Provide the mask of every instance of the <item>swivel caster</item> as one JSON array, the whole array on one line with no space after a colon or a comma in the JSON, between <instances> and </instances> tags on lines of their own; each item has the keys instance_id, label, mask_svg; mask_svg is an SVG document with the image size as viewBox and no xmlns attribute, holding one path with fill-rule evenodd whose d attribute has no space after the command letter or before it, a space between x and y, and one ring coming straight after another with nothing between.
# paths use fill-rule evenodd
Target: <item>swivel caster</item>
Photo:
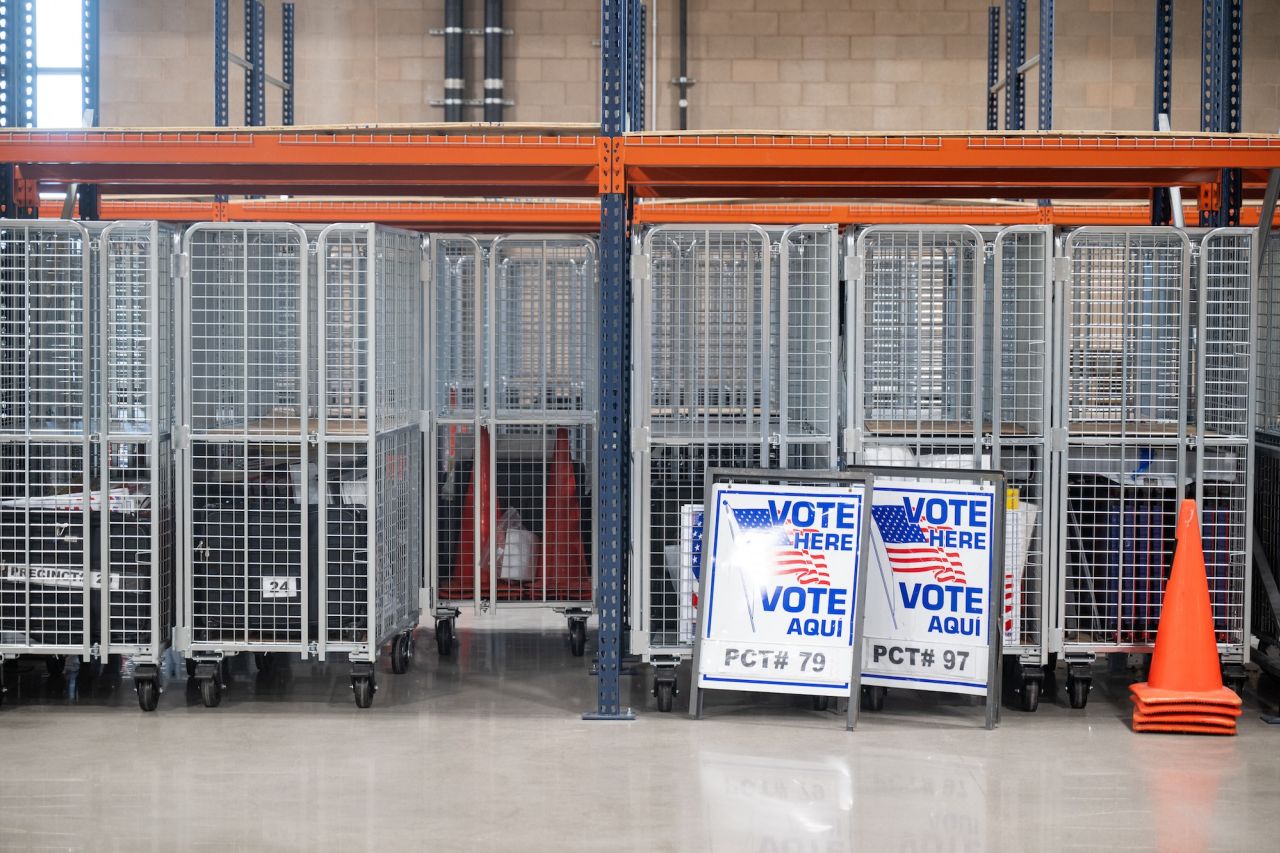
<instances>
[{"instance_id":1,"label":"swivel caster","mask_svg":"<svg viewBox=\"0 0 1280 853\"><path fill-rule=\"evenodd\" d=\"M355 702L358 708L365 709L371 707L376 690L376 686L373 663L368 661L357 661L352 664L351 679Z\"/></svg>"},{"instance_id":2,"label":"swivel caster","mask_svg":"<svg viewBox=\"0 0 1280 853\"><path fill-rule=\"evenodd\" d=\"M885 698L887 694L887 688L879 686L863 686L861 689L861 696L860 703L863 710L878 712L883 709Z\"/></svg>"},{"instance_id":3,"label":"swivel caster","mask_svg":"<svg viewBox=\"0 0 1280 853\"><path fill-rule=\"evenodd\" d=\"M1066 685L1070 707L1074 709L1082 709L1086 707L1092 683L1089 664L1071 664L1068 669Z\"/></svg>"},{"instance_id":4,"label":"swivel caster","mask_svg":"<svg viewBox=\"0 0 1280 853\"><path fill-rule=\"evenodd\" d=\"M436 642L439 656L444 657L450 656L453 652L455 641L454 627L452 619L437 619L435 626Z\"/></svg>"},{"instance_id":5,"label":"swivel caster","mask_svg":"<svg viewBox=\"0 0 1280 853\"><path fill-rule=\"evenodd\" d=\"M586 644L586 623L584 619L575 619L569 619L569 632L570 648L571 652L574 657L580 657L584 656Z\"/></svg>"},{"instance_id":6,"label":"swivel caster","mask_svg":"<svg viewBox=\"0 0 1280 853\"><path fill-rule=\"evenodd\" d=\"M672 711L674 698L678 693L677 683L675 670L665 667L656 671L653 691L657 704L658 711L662 713L668 713Z\"/></svg>"},{"instance_id":7,"label":"swivel caster","mask_svg":"<svg viewBox=\"0 0 1280 853\"><path fill-rule=\"evenodd\" d=\"M411 631L399 634L392 643L391 650L391 657L392 671L397 674L405 674L410 667L413 651L413 636Z\"/></svg>"}]
</instances>

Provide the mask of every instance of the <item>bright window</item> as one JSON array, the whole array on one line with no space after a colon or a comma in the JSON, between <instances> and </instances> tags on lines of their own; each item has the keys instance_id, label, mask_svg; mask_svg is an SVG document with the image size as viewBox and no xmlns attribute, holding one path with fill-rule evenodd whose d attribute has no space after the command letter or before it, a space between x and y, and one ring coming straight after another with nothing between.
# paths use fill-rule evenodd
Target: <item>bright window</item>
<instances>
[{"instance_id":1,"label":"bright window","mask_svg":"<svg viewBox=\"0 0 1280 853\"><path fill-rule=\"evenodd\" d=\"M42 127L81 127L83 117L82 0L36 0L36 124Z\"/></svg>"}]
</instances>

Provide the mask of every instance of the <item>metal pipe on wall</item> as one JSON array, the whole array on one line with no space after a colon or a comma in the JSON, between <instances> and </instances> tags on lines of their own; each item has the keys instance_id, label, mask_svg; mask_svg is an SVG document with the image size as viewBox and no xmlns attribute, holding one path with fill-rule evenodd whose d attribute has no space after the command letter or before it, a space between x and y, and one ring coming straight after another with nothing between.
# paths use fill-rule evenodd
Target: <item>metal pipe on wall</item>
<instances>
[{"instance_id":1,"label":"metal pipe on wall","mask_svg":"<svg viewBox=\"0 0 1280 853\"><path fill-rule=\"evenodd\" d=\"M499 122L503 120L504 93L503 68L503 0L485 0L484 23L484 120L488 122Z\"/></svg>"},{"instance_id":2,"label":"metal pipe on wall","mask_svg":"<svg viewBox=\"0 0 1280 853\"><path fill-rule=\"evenodd\" d=\"M464 63L463 15L464 11L463 0L445 0L445 65L444 98L445 120L449 122L461 122L463 118L463 97L465 78Z\"/></svg>"},{"instance_id":3,"label":"metal pipe on wall","mask_svg":"<svg viewBox=\"0 0 1280 853\"><path fill-rule=\"evenodd\" d=\"M688 0L679 0L679 31L678 35L679 49L679 76L676 81L679 89L679 130L688 130L688 87L690 82L688 75Z\"/></svg>"}]
</instances>

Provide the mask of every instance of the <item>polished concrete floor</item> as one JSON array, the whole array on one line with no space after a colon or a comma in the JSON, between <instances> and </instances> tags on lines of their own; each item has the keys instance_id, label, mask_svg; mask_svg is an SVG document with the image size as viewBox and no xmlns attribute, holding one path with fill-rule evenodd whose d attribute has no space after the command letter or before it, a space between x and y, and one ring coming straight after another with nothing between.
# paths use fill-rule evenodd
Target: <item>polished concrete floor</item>
<instances>
[{"instance_id":1,"label":"polished concrete floor","mask_svg":"<svg viewBox=\"0 0 1280 853\"><path fill-rule=\"evenodd\" d=\"M222 707L206 710L181 679L168 685L155 714L138 712L129 681L80 673L76 699L38 663L11 677L0 715L0 850L218 851L329 850L533 851L614 850L790 853L1099 850L1271 850L1280 834L1280 727L1261 722L1259 708L1274 712L1274 700L1251 691L1236 739L1135 735L1127 727L1126 673L1099 674L1089 706L1080 712L1047 701L1035 715L1006 710L998 731L983 731L979 705L891 692L883 713L864 715L856 733L844 732L842 718L787 698L715 695L704 721L655 713L644 668L624 680L636 722L583 722L579 714L595 701L588 659L572 659L560 618L529 613L460 621L457 657L440 660L425 629L411 673L394 677L384 660L374 708L355 709L345 665L299 662L259 675L250 659L239 660Z\"/></svg>"}]
</instances>

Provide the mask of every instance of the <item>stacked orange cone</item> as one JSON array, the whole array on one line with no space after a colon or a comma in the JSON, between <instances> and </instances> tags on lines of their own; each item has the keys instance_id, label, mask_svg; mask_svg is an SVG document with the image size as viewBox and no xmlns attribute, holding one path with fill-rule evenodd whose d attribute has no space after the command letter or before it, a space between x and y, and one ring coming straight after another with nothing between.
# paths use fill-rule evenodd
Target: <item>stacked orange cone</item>
<instances>
[{"instance_id":1,"label":"stacked orange cone","mask_svg":"<svg viewBox=\"0 0 1280 853\"><path fill-rule=\"evenodd\" d=\"M546 587L553 600L574 601L589 600L591 595L590 576L582 534L581 507L567 429L561 427L557 432L548 480L545 516L545 540L548 565L544 566Z\"/></svg>"},{"instance_id":2,"label":"stacked orange cone","mask_svg":"<svg viewBox=\"0 0 1280 853\"><path fill-rule=\"evenodd\" d=\"M479 435L479 450L475 457L471 479L465 494L459 535L454 562L454 576L450 585L441 593L447 597L467 600L475 596L488 597L490 584L489 572L490 530L490 500L497 502L490 483L490 440L487 428L481 428ZM476 506L478 500L480 506L479 517L479 553L480 559L479 590L475 588L476 555ZM502 509L500 504L494 507L492 517L501 519Z\"/></svg>"},{"instance_id":3,"label":"stacked orange cone","mask_svg":"<svg viewBox=\"0 0 1280 853\"><path fill-rule=\"evenodd\" d=\"M1214 629L1200 530L1194 500L1184 500L1179 511L1173 568L1166 589L1148 681L1130 686L1134 704L1133 729L1138 732L1166 732L1235 735L1236 719L1242 714L1240 697L1223 686Z\"/></svg>"}]
</instances>

